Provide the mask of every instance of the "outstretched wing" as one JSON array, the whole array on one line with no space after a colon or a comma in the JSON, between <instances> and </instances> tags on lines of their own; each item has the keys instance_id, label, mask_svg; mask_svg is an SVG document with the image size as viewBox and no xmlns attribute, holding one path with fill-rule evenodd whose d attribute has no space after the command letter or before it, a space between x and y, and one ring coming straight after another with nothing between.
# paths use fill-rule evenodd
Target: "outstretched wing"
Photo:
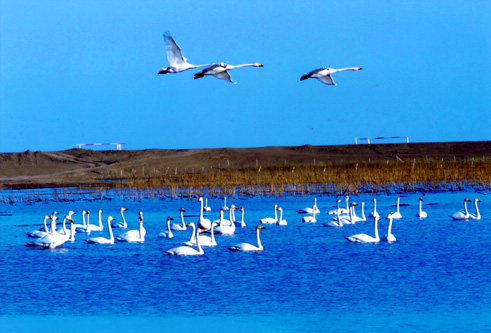
<instances>
[{"instance_id":1,"label":"outstretched wing","mask_svg":"<svg viewBox=\"0 0 491 333\"><path fill-rule=\"evenodd\" d=\"M222 72L214 75L212 75L218 79L224 80L229 82L231 83L235 83L232 79L228 71L224 71Z\"/></svg>"},{"instance_id":2,"label":"outstretched wing","mask_svg":"<svg viewBox=\"0 0 491 333\"><path fill-rule=\"evenodd\" d=\"M336 85L332 78L330 74L328 74L324 76L318 76L317 79L323 83L329 85Z\"/></svg>"},{"instance_id":3,"label":"outstretched wing","mask_svg":"<svg viewBox=\"0 0 491 333\"><path fill-rule=\"evenodd\" d=\"M170 34L166 33L164 34L163 35L166 43L167 57L169 62L171 66L175 67L179 67L183 64L187 62L187 60L183 55L180 47L170 35Z\"/></svg>"}]
</instances>

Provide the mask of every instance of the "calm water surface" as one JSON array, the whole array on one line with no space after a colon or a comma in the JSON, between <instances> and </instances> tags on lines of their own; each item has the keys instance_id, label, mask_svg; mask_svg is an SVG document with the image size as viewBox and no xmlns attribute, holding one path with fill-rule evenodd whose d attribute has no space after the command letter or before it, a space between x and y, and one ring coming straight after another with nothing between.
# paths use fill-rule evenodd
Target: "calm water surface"
<instances>
[{"instance_id":1,"label":"calm water surface","mask_svg":"<svg viewBox=\"0 0 491 333\"><path fill-rule=\"evenodd\" d=\"M372 220L340 228L324 228L322 223L331 220L326 212L334 207L336 197L318 196L319 213L316 224L305 224L296 209L312 206L313 196L278 198L228 198L227 203L245 208L245 228L238 228L234 236L217 236L218 247L204 247L205 255L197 257L168 256L164 251L189 240L191 231L176 231L173 239L158 238L158 233L165 228L165 218L171 214L179 223L179 207L186 208L185 222L197 222L200 204L195 200L101 201L0 206L0 331L26 331L41 325L60 332L68 328L75 331L101 330L110 331L134 331L138 329L178 331L193 328L211 331L377 331L384 329L402 331L491 330L490 224L491 208L489 193L460 192L424 195L424 209L430 216L422 220L416 218L419 194L401 196L402 219L393 221L393 234L398 238L396 243L360 244L349 243L343 237L359 233L374 234ZM147 237L143 244L119 243L112 245L86 244L86 234L77 234L75 242L53 250L25 247L30 240L24 233L41 227L43 217L55 210L64 215L70 210L76 211L75 222L82 223L81 210L91 210L91 223L97 222L97 209L103 209L103 222L109 214L120 220L119 209L124 206L129 209L125 214L130 229L137 229L138 210L143 211ZM275 202L283 208L287 226L267 225L260 235L265 249L262 253L240 253L228 251L227 247L242 242L255 243L255 226L260 218L272 216ZM448 215L463 208L462 202L465 197L481 199L480 209L483 219L478 221L453 221ZM396 196L377 196L377 209L383 217L395 210ZM209 219L218 219L218 209L224 204L222 199L208 199L213 211L206 214ZM353 196L352 201L365 202L366 216L373 208L372 195ZM383 218L378 224L381 237L388 227ZM105 231L93 234L109 237ZM122 233L122 229L114 229L115 235ZM474 213L473 202L468 209Z\"/></svg>"}]
</instances>

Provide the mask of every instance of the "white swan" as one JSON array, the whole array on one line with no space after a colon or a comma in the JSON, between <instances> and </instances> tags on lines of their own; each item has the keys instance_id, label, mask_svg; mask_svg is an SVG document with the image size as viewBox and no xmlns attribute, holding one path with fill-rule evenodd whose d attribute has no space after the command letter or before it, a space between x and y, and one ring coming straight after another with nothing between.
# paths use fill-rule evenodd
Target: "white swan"
<instances>
[{"instance_id":1,"label":"white swan","mask_svg":"<svg viewBox=\"0 0 491 333\"><path fill-rule=\"evenodd\" d=\"M393 218L392 214L390 214L385 218L388 219L389 219L389 223L387 233L382 237L382 241L390 242L394 242L397 240L395 236L392 233L392 226Z\"/></svg>"},{"instance_id":2,"label":"white swan","mask_svg":"<svg viewBox=\"0 0 491 333\"><path fill-rule=\"evenodd\" d=\"M328 85L332 85L336 86L331 76L331 74L338 72L345 71L357 71L363 69L359 67L354 67L335 69L328 67L323 67L325 68L320 68L312 71L309 73L303 75L300 79L300 81L302 81L311 78L315 78L319 80L321 82Z\"/></svg>"},{"instance_id":3,"label":"white swan","mask_svg":"<svg viewBox=\"0 0 491 333\"><path fill-rule=\"evenodd\" d=\"M327 214L332 215L337 215L338 210L339 212L339 214L349 214L350 209L349 204L350 195L345 197L346 203L346 208L340 208L339 206L339 202L342 200L337 201L337 208L336 210L332 210L327 213Z\"/></svg>"},{"instance_id":4,"label":"white swan","mask_svg":"<svg viewBox=\"0 0 491 333\"><path fill-rule=\"evenodd\" d=\"M46 215L43 222L44 224L44 229L42 230L37 230L30 232L26 232L26 234L28 237L35 238L40 238L46 236L49 232L49 230L47 224L47 220L52 218L51 217L51 216Z\"/></svg>"},{"instance_id":5,"label":"white swan","mask_svg":"<svg viewBox=\"0 0 491 333\"><path fill-rule=\"evenodd\" d=\"M179 224L175 223L171 224L171 230L178 231L183 231L187 230L187 229L186 225L184 221L184 217L183 215L186 209L182 208L181 207L180 212L181 224Z\"/></svg>"},{"instance_id":6,"label":"white swan","mask_svg":"<svg viewBox=\"0 0 491 333\"><path fill-rule=\"evenodd\" d=\"M139 213L139 229L137 230L130 230L120 235L115 239L122 242L144 242L145 240L146 229L143 226L143 215L141 211Z\"/></svg>"},{"instance_id":7,"label":"white swan","mask_svg":"<svg viewBox=\"0 0 491 333\"><path fill-rule=\"evenodd\" d=\"M302 222L307 223L315 223L317 222L316 217L316 213L315 206L316 208L315 203L311 209L312 213L312 215L310 216L304 216L302 220Z\"/></svg>"},{"instance_id":8,"label":"white swan","mask_svg":"<svg viewBox=\"0 0 491 333\"><path fill-rule=\"evenodd\" d=\"M278 207L277 210L280 211L280 216L276 223L278 225L279 225L283 226L288 224L287 221L282 218L283 211L281 207Z\"/></svg>"},{"instance_id":9,"label":"white swan","mask_svg":"<svg viewBox=\"0 0 491 333\"><path fill-rule=\"evenodd\" d=\"M323 226L330 227L343 227L344 224L341 219L340 214L338 209L337 211L337 219L329 222L327 223L323 223ZM339 202L342 200L337 200L339 205Z\"/></svg>"},{"instance_id":10,"label":"white swan","mask_svg":"<svg viewBox=\"0 0 491 333\"><path fill-rule=\"evenodd\" d=\"M104 228L102 222L102 210L98 210L98 214L99 224L97 225L90 225L89 220L90 212L87 212L87 233L89 234L94 231L103 231Z\"/></svg>"},{"instance_id":11,"label":"white swan","mask_svg":"<svg viewBox=\"0 0 491 333\"><path fill-rule=\"evenodd\" d=\"M423 200L420 196L419 201L419 210L417 214L416 213L416 217L421 218L426 218L428 216L426 212L422 210L422 204Z\"/></svg>"},{"instance_id":12,"label":"white swan","mask_svg":"<svg viewBox=\"0 0 491 333\"><path fill-rule=\"evenodd\" d=\"M124 211L128 210L127 208L123 207L120 209L120 213L122 221L120 222L119 222L115 220L112 222L111 223L112 227L115 228L121 228L125 229L127 228L127 224L123 212L124 214Z\"/></svg>"},{"instance_id":13,"label":"white swan","mask_svg":"<svg viewBox=\"0 0 491 333\"><path fill-rule=\"evenodd\" d=\"M211 66L200 71L194 75L194 79L202 78L206 75L211 75L218 79L224 80L231 83L237 83L232 80L231 76L228 71L238 68L247 67L263 67L263 65L259 63L255 62L255 63L236 65L231 65L223 63L210 65Z\"/></svg>"},{"instance_id":14,"label":"white swan","mask_svg":"<svg viewBox=\"0 0 491 333\"><path fill-rule=\"evenodd\" d=\"M375 198L373 199L374 205L373 212L370 212L368 216L370 218L372 218L376 216L380 217L380 216L376 209L376 202L377 202Z\"/></svg>"},{"instance_id":15,"label":"white swan","mask_svg":"<svg viewBox=\"0 0 491 333\"><path fill-rule=\"evenodd\" d=\"M241 221L239 222L235 222L236 226L239 226L243 228L246 227L246 224L244 220L245 210L242 206L240 209L240 210L242 214L241 215Z\"/></svg>"},{"instance_id":16,"label":"white swan","mask_svg":"<svg viewBox=\"0 0 491 333\"><path fill-rule=\"evenodd\" d=\"M265 224L276 224L277 220L278 220L277 215L277 210L278 206L276 203L274 206L274 211L275 217L273 218L266 218L260 219L260 223Z\"/></svg>"},{"instance_id":17,"label":"white swan","mask_svg":"<svg viewBox=\"0 0 491 333\"><path fill-rule=\"evenodd\" d=\"M247 243L241 243L233 246L229 248L229 250L234 251L261 251L264 249L261 243L260 238L260 229L265 229L264 225L259 224L258 226L257 224L256 230L257 246Z\"/></svg>"},{"instance_id":18,"label":"white swan","mask_svg":"<svg viewBox=\"0 0 491 333\"><path fill-rule=\"evenodd\" d=\"M459 211L451 215L451 217L455 220L465 220L469 219L470 215L467 208L467 202L470 202L471 200L467 198L463 200L464 206L464 211Z\"/></svg>"},{"instance_id":19,"label":"white swan","mask_svg":"<svg viewBox=\"0 0 491 333\"><path fill-rule=\"evenodd\" d=\"M314 210L317 215L318 213L319 215L320 211L317 206L317 198L314 198L314 204L312 208L310 208L310 207L297 210L297 213L302 213L313 214Z\"/></svg>"},{"instance_id":20,"label":"white swan","mask_svg":"<svg viewBox=\"0 0 491 333\"><path fill-rule=\"evenodd\" d=\"M475 208L476 212L476 214L469 214L469 219L480 220L481 218L480 211L479 213L478 205L477 203L482 201L480 199L476 198L474 201Z\"/></svg>"},{"instance_id":21,"label":"white swan","mask_svg":"<svg viewBox=\"0 0 491 333\"><path fill-rule=\"evenodd\" d=\"M218 234L225 234L229 235L234 234L236 229L235 224L232 223L231 225L224 225L223 222L223 210L220 210L220 222L219 226L215 228L215 232Z\"/></svg>"},{"instance_id":22,"label":"white swan","mask_svg":"<svg viewBox=\"0 0 491 333\"><path fill-rule=\"evenodd\" d=\"M229 209L229 208L226 203L226 199L228 198L224 197L224 205L221 209L225 210L223 211L228 211Z\"/></svg>"},{"instance_id":23,"label":"white swan","mask_svg":"<svg viewBox=\"0 0 491 333\"><path fill-rule=\"evenodd\" d=\"M193 65L187 62L187 59L183 55L180 47L171 36L167 33L163 34L163 35L166 46L167 59L168 59L170 66L162 68L157 74L177 73L185 71L194 68L203 67L213 65L211 64L197 65Z\"/></svg>"},{"instance_id":24,"label":"white swan","mask_svg":"<svg viewBox=\"0 0 491 333\"><path fill-rule=\"evenodd\" d=\"M112 228L112 223L110 223L116 219L111 216L108 216L107 221L109 234L109 238L100 237L96 237L85 239L86 242L90 244L114 244L115 239L114 238Z\"/></svg>"},{"instance_id":25,"label":"white swan","mask_svg":"<svg viewBox=\"0 0 491 333\"><path fill-rule=\"evenodd\" d=\"M82 213L83 224L75 224L76 230L78 232L86 233L87 232L87 228L86 215L91 213L88 211L83 210Z\"/></svg>"},{"instance_id":26,"label":"white swan","mask_svg":"<svg viewBox=\"0 0 491 333\"><path fill-rule=\"evenodd\" d=\"M355 214L354 209L358 204L355 202L354 202L350 204L349 214L347 216L345 215L337 215L340 217L335 217L331 220L340 222L344 224L355 224L355 218L354 220Z\"/></svg>"},{"instance_id":27,"label":"white swan","mask_svg":"<svg viewBox=\"0 0 491 333\"><path fill-rule=\"evenodd\" d=\"M381 217L374 217L374 231L375 237L370 236L366 234L358 234L346 237L345 237L348 241L352 242L361 243L376 243L380 241L377 223L380 218Z\"/></svg>"},{"instance_id":28,"label":"white swan","mask_svg":"<svg viewBox=\"0 0 491 333\"><path fill-rule=\"evenodd\" d=\"M205 219L203 216L203 198L201 197L199 197L198 201L199 201L201 205L200 208L200 216L198 222L198 227L204 230L209 230L211 227L212 222L208 219Z\"/></svg>"},{"instance_id":29,"label":"white swan","mask_svg":"<svg viewBox=\"0 0 491 333\"><path fill-rule=\"evenodd\" d=\"M358 217L355 213L354 207L353 210L353 222L359 222L366 221L366 219L364 211L364 207L365 203L363 202L362 201L361 208L362 212L362 216L360 217Z\"/></svg>"},{"instance_id":30,"label":"white swan","mask_svg":"<svg viewBox=\"0 0 491 333\"><path fill-rule=\"evenodd\" d=\"M208 200L206 197L205 202L204 211L211 211L211 207L208 206Z\"/></svg>"},{"instance_id":31,"label":"white swan","mask_svg":"<svg viewBox=\"0 0 491 333\"><path fill-rule=\"evenodd\" d=\"M400 201L400 197L397 197L397 208L396 212L392 213L392 217L395 219L403 218L402 217L402 213L401 215L399 207Z\"/></svg>"},{"instance_id":32,"label":"white swan","mask_svg":"<svg viewBox=\"0 0 491 333\"><path fill-rule=\"evenodd\" d=\"M204 254L204 252L200 245L200 237L196 237L196 243L197 249L187 246L182 246L170 249L166 251L165 252L170 255L200 255ZM187 225L190 226L194 229L195 228L194 223L193 224L192 222ZM197 233L201 232L201 229L198 229Z\"/></svg>"},{"instance_id":33,"label":"white swan","mask_svg":"<svg viewBox=\"0 0 491 333\"><path fill-rule=\"evenodd\" d=\"M39 247L52 249L58 247L66 242L71 236L67 234L62 234L55 232L51 232L43 237L39 238L34 241L30 243L26 244L26 246L39 246ZM73 224L73 219L68 216L64 216L64 224L67 219L71 222L71 227L70 229L74 231ZM56 224L55 219L52 219L52 230L56 230Z\"/></svg>"},{"instance_id":34,"label":"white swan","mask_svg":"<svg viewBox=\"0 0 491 333\"><path fill-rule=\"evenodd\" d=\"M187 246L196 246L196 235L197 237L198 235L201 246L216 246L218 245L215 239L214 234L214 227L219 225L218 223L214 222L212 224L210 236L206 235L199 235L199 232L197 233L193 223L192 227L193 231L190 240L187 242L182 243Z\"/></svg>"},{"instance_id":35,"label":"white swan","mask_svg":"<svg viewBox=\"0 0 491 333\"><path fill-rule=\"evenodd\" d=\"M174 236L172 232L172 227L171 229L170 221L174 219L170 216L167 219L167 230L163 231L159 233L158 237L163 238L173 238Z\"/></svg>"}]
</instances>

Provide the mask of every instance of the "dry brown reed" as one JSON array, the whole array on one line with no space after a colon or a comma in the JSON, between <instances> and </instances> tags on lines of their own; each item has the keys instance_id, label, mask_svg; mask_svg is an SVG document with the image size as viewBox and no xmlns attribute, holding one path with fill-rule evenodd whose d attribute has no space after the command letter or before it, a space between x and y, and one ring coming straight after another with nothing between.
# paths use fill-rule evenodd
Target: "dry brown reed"
<instances>
[{"instance_id":1,"label":"dry brown reed","mask_svg":"<svg viewBox=\"0 0 491 333\"><path fill-rule=\"evenodd\" d=\"M403 162L396 160L371 162L345 163L341 161L328 163L269 165L243 168L224 168L181 170L169 172L154 170L152 176L139 176L134 173L133 177L102 182L93 187L53 189L51 194L29 191L5 194L1 192L0 203L48 201L92 200L108 200L115 197L127 200L160 199L172 199L194 198L200 196L218 197L225 196L272 196L279 197L287 195L301 196L314 194L337 195L368 193L434 192L470 190L491 190L491 159L482 157L463 160L440 160L418 159Z\"/></svg>"}]
</instances>

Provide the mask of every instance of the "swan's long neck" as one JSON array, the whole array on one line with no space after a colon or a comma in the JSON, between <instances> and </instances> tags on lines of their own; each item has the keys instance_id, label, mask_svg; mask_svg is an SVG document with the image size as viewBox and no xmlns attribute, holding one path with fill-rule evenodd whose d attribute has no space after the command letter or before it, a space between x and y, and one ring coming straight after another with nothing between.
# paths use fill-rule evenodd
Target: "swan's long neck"
<instances>
[{"instance_id":1,"label":"swan's long neck","mask_svg":"<svg viewBox=\"0 0 491 333\"><path fill-rule=\"evenodd\" d=\"M190 242L193 242L195 239L196 234L195 236L196 229L194 225L194 224L195 223L191 224L192 229L192 233L191 237Z\"/></svg>"},{"instance_id":2,"label":"swan's long neck","mask_svg":"<svg viewBox=\"0 0 491 333\"><path fill-rule=\"evenodd\" d=\"M215 223L212 223L211 230L211 242L213 245L216 241L215 240L214 233L214 229Z\"/></svg>"},{"instance_id":3,"label":"swan's long neck","mask_svg":"<svg viewBox=\"0 0 491 333\"><path fill-rule=\"evenodd\" d=\"M196 235L196 245L199 253L201 253L201 254L205 252L203 251L199 242L199 232L197 232Z\"/></svg>"},{"instance_id":4,"label":"swan's long neck","mask_svg":"<svg viewBox=\"0 0 491 333\"><path fill-rule=\"evenodd\" d=\"M340 204L339 206L340 201L337 201L337 210L339 213L340 208ZM340 214L338 214L338 215L339 215Z\"/></svg>"},{"instance_id":5,"label":"swan's long neck","mask_svg":"<svg viewBox=\"0 0 491 333\"><path fill-rule=\"evenodd\" d=\"M66 235L69 233L67 233L66 224L66 218L67 220L66 216L63 220L63 226L62 228L65 236Z\"/></svg>"},{"instance_id":6,"label":"swan's long neck","mask_svg":"<svg viewBox=\"0 0 491 333\"><path fill-rule=\"evenodd\" d=\"M183 213L185 212L181 211L181 221L183 229L187 228L186 227L184 220ZM169 222L170 224L170 221Z\"/></svg>"},{"instance_id":7,"label":"swan's long neck","mask_svg":"<svg viewBox=\"0 0 491 333\"><path fill-rule=\"evenodd\" d=\"M374 218L375 222L374 220L374 229L375 239L378 240L379 240L378 225L378 218Z\"/></svg>"},{"instance_id":8,"label":"swan's long neck","mask_svg":"<svg viewBox=\"0 0 491 333\"><path fill-rule=\"evenodd\" d=\"M350 209L348 202L349 202L349 197L346 197L346 210L349 211Z\"/></svg>"},{"instance_id":9,"label":"swan's long neck","mask_svg":"<svg viewBox=\"0 0 491 333\"><path fill-rule=\"evenodd\" d=\"M331 73L334 73L344 71L354 71L359 70L359 67L350 67L348 68L332 69L331 68Z\"/></svg>"},{"instance_id":10,"label":"swan's long neck","mask_svg":"<svg viewBox=\"0 0 491 333\"><path fill-rule=\"evenodd\" d=\"M263 248L262 243L261 245L260 234L260 229L258 228L256 228L256 232L257 240L258 248L262 250Z\"/></svg>"},{"instance_id":11,"label":"swan's long neck","mask_svg":"<svg viewBox=\"0 0 491 333\"><path fill-rule=\"evenodd\" d=\"M221 211L220 214L219 225L222 226L223 224L223 211Z\"/></svg>"},{"instance_id":12,"label":"swan's long neck","mask_svg":"<svg viewBox=\"0 0 491 333\"><path fill-rule=\"evenodd\" d=\"M252 67L256 65L254 64L250 63L252 64L245 64L235 65L231 66L233 65L229 65L225 68L228 70L230 70L238 68L247 67Z\"/></svg>"},{"instance_id":13,"label":"swan's long neck","mask_svg":"<svg viewBox=\"0 0 491 333\"><path fill-rule=\"evenodd\" d=\"M422 210L422 200L419 200L419 212L421 216Z\"/></svg>"},{"instance_id":14,"label":"swan's long neck","mask_svg":"<svg viewBox=\"0 0 491 333\"><path fill-rule=\"evenodd\" d=\"M464 201L464 206L465 216L469 216L468 210L467 207L467 201Z\"/></svg>"},{"instance_id":15,"label":"swan's long neck","mask_svg":"<svg viewBox=\"0 0 491 333\"><path fill-rule=\"evenodd\" d=\"M376 213L376 199L373 200L374 202L373 215L377 214Z\"/></svg>"},{"instance_id":16,"label":"swan's long neck","mask_svg":"<svg viewBox=\"0 0 491 333\"><path fill-rule=\"evenodd\" d=\"M478 219L480 216L480 214L478 208L478 201L475 201L474 204L475 204L476 216Z\"/></svg>"},{"instance_id":17,"label":"swan's long neck","mask_svg":"<svg viewBox=\"0 0 491 333\"><path fill-rule=\"evenodd\" d=\"M354 207L353 205L351 208L350 206L349 213L349 218L351 223L353 223Z\"/></svg>"},{"instance_id":18,"label":"swan's long neck","mask_svg":"<svg viewBox=\"0 0 491 333\"><path fill-rule=\"evenodd\" d=\"M168 235L169 237L173 236L170 225L170 219L167 219L167 227Z\"/></svg>"},{"instance_id":19,"label":"swan's long neck","mask_svg":"<svg viewBox=\"0 0 491 333\"><path fill-rule=\"evenodd\" d=\"M275 205L275 220L278 220L277 215L277 205Z\"/></svg>"},{"instance_id":20,"label":"swan's long neck","mask_svg":"<svg viewBox=\"0 0 491 333\"><path fill-rule=\"evenodd\" d=\"M100 209L99 214L99 227L102 231L103 230L102 217L102 212Z\"/></svg>"},{"instance_id":21,"label":"swan's long neck","mask_svg":"<svg viewBox=\"0 0 491 333\"><path fill-rule=\"evenodd\" d=\"M121 210L121 216L123 223L123 228L127 228L127 224L123 213L125 211Z\"/></svg>"},{"instance_id":22,"label":"swan's long neck","mask_svg":"<svg viewBox=\"0 0 491 333\"><path fill-rule=\"evenodd\" d=\"M108 227L110 238L111 243L113 240L114 242L114 238L112 230L111 221L109 217L108 216L107 225L108 223Z\"/></svg>"},{"instance_id":23,"label":"swan's long neck","mask_svg":"<svg viewBox=\"0 0 491 333\"><path fill-rule=\"evenodd\" d=\"M400 200L398 196L397 201L397 211L399 214L399 206Z\"/></svg>"},{"instance_id":24,"label":"swan's long neck","mask_svg":"<svg viewBox=\"0 0 491 333\"><path fill-rule=\"evenodd\" d=\"M316 204L314 204L313 207L313 217L315 220L316 212Z\"/></svg>"},{"instance_id":25,"label":"swan's long neck","mask_svg":"<svg viewBox=\"0 0 491 333\"><path fill-rule=\"evenodd\" d=\"M45 233L46 232L50 232L48 231L47 220L49 218L45 217L43 222L44 224Z\"/></svg>"},{"instance_id":26,"label":"swan's long neck","mask_svg":"<svg viewBox=\"0 0 491 333\"><path fill-rule=\"evenodd\" d=\"M70 228L70 237L69 241L74 242L75 240L75 226L73 222L72 221Z\"/></svg>"},{"instance_id":27,"label":"swan's long neck","mask_svg":"<svg viewBox=\"0 0 491 333\"><path fill-rule=\"evenodd\" d=\"M230 206L229 213L229 218L231 224L232 222L232 225L234 221L233 210L234 210L233 205L231 208Z\"/></svg>"},{"instance_id":28,"label":"swan's long neck","mask_svg":"<svg viewBox=\"0 0 491 333\"><path fill-rule=\"evenodd\" d=\"M200 211L200 220L204 219L203 218L203 201L201 198L200 202L201 206Z\"/></svg>"},{"instance_id":29,"label":"swan's long neck","mask_svg":"<svg viewBox=\"0 0 491 333\"><path fill-rule=\"evenodd\" d=\"M388 233L387 231L387 234L388 236L391 235L392 224L393 220L391 216L389 219Z\"/></svg>"},{"instance_id":30,"label":"swan's long neck","mask_svg":"<svg viewBox=\"0 0 491 333\"><path fill-rule=\"evenodd\" d=\"M141 241L143 238L143 219L140 218L139 223L139 237Z\"/></svg>"},{"instance_id":31,"label":"swan's long neck","mask_svg":"<svg viewBox=\"0 0 491 333\"><path fill-rule=\"evenodd\" d=\"M366 220L366 219L364 211L364 202L362 202L362 219L365 220Z\"/></svg>"},{"instance_id":32,"label":"swan's long neck","mask_svg":"<svg viewBox=\"0 0 491 333\"><path fill-rule=\"evenodd\" d=\"M244 218L245 212L245 210L242 210L241 223L241 224L245 224Z\"/></svg>"},{"instance_id":33,"label":"swan's long neck","mask_svg":"<svg viewBox=\"0 0 491 333\"><path fill-rule=\"evenodd\" d=\"M280 212L280 216L278 220L277 221L277 222L279 225L282 220L282 212L283 212L281 208Z\"/></svg>"},{"instance_id":34,"label":"swan's long neck","mask_svg":"<svg viewBox=\"0 0 491 333\"><path fill-rule=\"evenodd\" d=\"M86 211L84 211L82 212L83 222L83 227L86 228L86 220L85 215L86 217Z\"/></svg>"}]
</instances>

